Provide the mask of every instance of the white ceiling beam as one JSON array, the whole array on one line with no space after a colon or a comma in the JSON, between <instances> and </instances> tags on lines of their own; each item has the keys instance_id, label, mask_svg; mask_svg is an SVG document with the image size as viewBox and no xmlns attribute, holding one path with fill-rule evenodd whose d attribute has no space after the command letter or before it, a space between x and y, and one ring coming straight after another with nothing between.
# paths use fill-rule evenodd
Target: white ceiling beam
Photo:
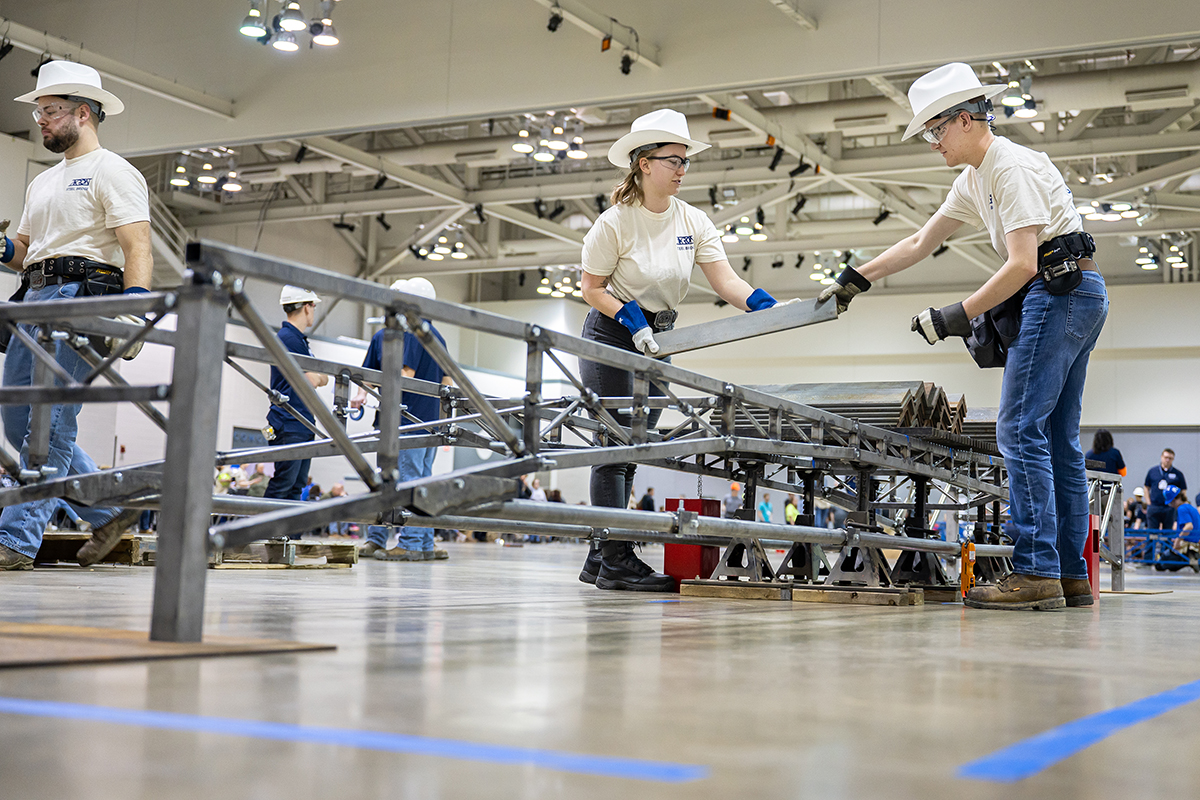
<instances>
[{"instance_id":1,"label":"white ceiling beam","mask_svg":"<svg viewBox=\"0 0 1200 800\"><path fill-rule=\"evenodd\" d=\"M613 42L634 53L636 63L640 63L654 70L660 70L659 52L656 46L635 40L626 27L618 23L608 15L595 11L577 0L534 0L537 4L549 9L556 6L561 10L564 20L600 40L611 35Z\"/></svg>"},{"instance_id":2,"label":"white ceiling beam","mask_svg":"<svg viewBox=\"0 0 1200 800\"><path fill-rule=\"evenodd\" d=\"M1157 183L1187 176L1200 171L1200 153L1141 171L1132 175L1114 180L1112 183L1093 187L1082 187L1074 192L1079 197L1092 200L1108 201Z\"/></svg>"},{"instance_id":3,"label":"white ceiling beam","mask_svg":"<svg viewBox=\"0 0 1200 800\"><path fill-rule=\"evenodd\" d=\"M389 160L327 137L309 137L296 142L309 149L335 159L371 170L376 173L385 175L390 179L432 195L461 204L466 204L466 191L424 174L411 168L397 164Z\"/></svg>"},{"instance_id":4,"label":"white ceiling beam","mask_svg":"<svg viewBox=\"0 0 1200 800\"><path fill-rule=\"evenodd\" d=\"M226 119L233 119L235 115L233 101L216 97L146 71L84 49L82 45L28 27L6 18L3 22L7 37L15 47L39 55L49 55L55 59L73 61L93 67L105 78L192 109Z\"/></svg>"},{"instance_id":5,"label":"white ceiling beam","mask_svg":"<svg viewBox=\"0 0 1200 800\"><path fill-rule=\"evenodd\" d=\"M799 8L795 0L767 0L774 6L795 23L805 30L814 31L818 30L818 24L815 18Z\"/></svg>"},{"instance_id":6,"label":"white ceiling beam","mask_svg":"<svg viewBox=\"0 0 1200 800\"><path fill-rule=\"evenodd\" d=\"M335 228L340 237L357 255L361 259L366 260L367 256L366 248L347 230L340 228ZM312 194L293 176L287 176L286 181L290 189L304 202L311 205L316 202Z\"/></svg>"},{"instance_id":7,"label":"white ceiling beam","mask_svg":"<svg viewBox=\"0 0 1200 800\"><path fill-rule=\"evenodd\" d=\"M889 80L881 75L866 76L866 80L884 96L891 100L906 111L911 113L911 108L906 94L902 92Z\"/></svg>"}]
</instances>

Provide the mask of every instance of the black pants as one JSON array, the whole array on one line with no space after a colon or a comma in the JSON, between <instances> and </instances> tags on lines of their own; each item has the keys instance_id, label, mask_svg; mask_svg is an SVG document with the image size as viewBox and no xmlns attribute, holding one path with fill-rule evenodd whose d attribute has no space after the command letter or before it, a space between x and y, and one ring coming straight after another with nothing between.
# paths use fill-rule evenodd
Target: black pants
<instances>
[{"instance_id":1,"label":"black pants","mask_svg":"<svg viewBox=\"0 0 1200 800\"><path fill-rule=\"evenodd\" d=\"M302 491L308 480L311 458L295 461L276 461L274 476L270 479L264 497L275 499L300 500ZM301 432L292 433L284 432L279 434L271 443L278 446L314 441L314 435L311 431L305 430Z\"/></svg>"},{"instance_id":2,"label":"black pants","mask_svg":"<svg viewBox=\"0 0 1200 800\"><path fill-rule=\"evenodd\" d=\"M1174 509L1168 506L1158 505L1150 505L1147 512L1147 527L1150 529L1170 529L1174 528L1176 515Z\"/></svg>"},{"instance_id":3,"label":"black pants","mask_svg":"<svg viewBox=\"0 0 1200 800\"><path fill-rule=\"evenodd\" d=\"M626 508L632 491L636 463L619 463L592 467L590 482L590 502L596 507ZM580 359L580 375L583 385L602 397L631 397L633 390L633 374L625 370ZM585 321L581 336L587 339L637 353L630 332L621 324L592 308ZM622 426L630 426L630 415L613 411L613 416ZM653 409L649 416L649 427L655 427L661 414L661 409ZM649 396L661 397L665 394L651 382ZM655 328L655 334L671 328Z\"/></svg>"}]
</instances>

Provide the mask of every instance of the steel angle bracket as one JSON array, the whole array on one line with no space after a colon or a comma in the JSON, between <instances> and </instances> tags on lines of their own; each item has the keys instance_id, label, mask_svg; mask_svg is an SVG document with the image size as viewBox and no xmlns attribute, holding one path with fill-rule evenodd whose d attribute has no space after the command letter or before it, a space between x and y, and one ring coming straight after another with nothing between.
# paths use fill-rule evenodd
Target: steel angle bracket
<instances>
[{"instance_id":1,"label":"steel angle bracket","mask_svg":"<svg viewBox=\"0 0 1200 800\"><path fill-rule=\"evenodd\" d=\"M838 314L835 302L819 303L813 298L774 307L751 313L734 316L712 322L670 330L654 336L661 349L655 357L659 358L697 349L748 339L772 333L806 326L836 319Z\"/></svg>"},{"instance_id":2,"label":"steel angle bracket","mask_svg":"<svg viewBox=\"0 0 1200 800\"><path fill-rule=\"evenodd\" d=\"M427 516L439 516L460 514L483 505L514 499L520 496L516 479L469 475L454 477L441 477L430 479L425 483L413 485L411 508Z\"/></svg>"},{"instance_id":3,"label":"steel angle bracket","mask_svg":"<svg viewBox=\"0 0 1200 800\"><path fill-rule=\"evenodd\" d=\"M120 505L121 501L161 492L162 476L161 470L153 467L141 468L134 467L67 476L0 490L0 507L35 501L62 498L84 507L97 506Z\"/></svg>"}]
</instances>

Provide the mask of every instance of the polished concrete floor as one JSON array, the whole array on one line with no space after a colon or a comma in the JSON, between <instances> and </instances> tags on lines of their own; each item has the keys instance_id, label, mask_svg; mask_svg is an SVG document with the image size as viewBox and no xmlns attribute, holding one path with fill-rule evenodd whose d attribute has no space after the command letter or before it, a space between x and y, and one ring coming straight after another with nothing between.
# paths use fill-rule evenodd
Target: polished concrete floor
<instances>
[{"instance_id":1,"label":"polished concrete floor","mask_svg":"<svg viewBox=\"0 0 1200 800\"><path fill-rule=\"evenodd\" d=\"M1170 588L1170 595L1104 595L1098 609L1054 613L974 611L954 604L890 608L688 598L603 592L576 581L584 546L456 544L447 563L364 563L348 571L209 571L206 633L335 643L337 652L120 665L0 670L0 697L410 735L416 741L454 740L448 755L381 751L361 746L275 740L241 732L205 733L43 716L0 714L0 798L33 798L642 798L1184 798L1200 796L1200 702L1127 728L1023 781L1006 784L956 778L958 767L1059 725L1200 679L1200 576L1134 573L1128 588ZM58 568L0 575L0 620L148 629L153 570L146 568ZM699 778L677 783L651 776L587 774L589 757L641 759L697 767ZM497 764L482 744L578 754L580 761ZM647 547L645 559L661 566L662 550Z\"/></svg>"}]
</instances>

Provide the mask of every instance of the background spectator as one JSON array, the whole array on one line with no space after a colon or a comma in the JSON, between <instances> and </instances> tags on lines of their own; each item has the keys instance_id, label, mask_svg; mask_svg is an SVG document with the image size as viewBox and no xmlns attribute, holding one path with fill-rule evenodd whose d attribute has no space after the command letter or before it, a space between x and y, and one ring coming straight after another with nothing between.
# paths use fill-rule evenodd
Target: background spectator
<instances>
[{"instance_id":1,"label":"background spectator","mask_svg":"<svg viewBox=\"0 0 1200 800\"><path fill-rule=\"evenodd\" d=\"M795 494L788 494L785 503L784 509L785 523L789 525L794 525L799 514L797 500Z\"/></svg>"},{"instance_id":2,"label":"background spectator","mask_svg":"<svg viewBox=\"0 0 1200 800\"><path fill-rule=\"evenodd\" d=\"M1092 448L1085 455L1085 459L1099 461L1105 464L1103 471L1123 476L1127 475L1127 467L1119 450L1114 447L1112 435L1108 430L1100 429L1094 434Z\"/></svg>"},{"instance_id":3,"label":"background spectator","mask_svg":"<svg viewBox=\"0 0 1200 800\"><path fill-rule=\"evenodd\" d=\"M1146 515L1145 495L1143 487L1139 487L1134 490L1133 496L1126 500L1124 509L1125 519L1125 528L1130 529L1141 529L1146 527L1147 522Z\"/></svg>"},{"instance_id":4,"label":"background spectator","mask_svg":"<svg viewBox=\"0 0 1200 800\"><path fill-rule=\"evenodd\" d=\"M759 521L769 523L771 522L772 510L769 493L764 493L762 501L758 505L757 509Z\"/></svg>"},{"instance_id":5,"label":"background spectator","mask_svg":"<svg viewBox=\"0 0 1200 800\"><path fill-rule=\"evenodd\" d=\"M1187 488L1186 479L1181 471L1173 467L1175 452L1169 448L1162 450L1159 465L1150 469L1146 476L1144 489L1149 505L1147 512L1147 520L1149 529L1171 529L1174 525L1175 516L1164 497L1164 490L1169 486L1176 486L1183 490Z\"/></svg>"},{"instance_id":6,"label":"background spectator","mask_svg":"<svg viewBox=\"0 0 1200 800\"><path fill-rule=\"evenodd\" d=\"M640 500L638 508L644 511L655 511L656 509L655 500L653 496L653 488L650 486Z\"/></svg>"},{"instance_id":7,"label":"background spectator","mask_svg":"<svg viewBox=\"0 0 1200 800\"><path fill-rule=\"evenodd\" d=\"M742 504L741 493L741 486L736 482L732 482L729 493L722 501L723 518L733 518L736 511L740 509Z\"/></svg>"}]
</instances>

